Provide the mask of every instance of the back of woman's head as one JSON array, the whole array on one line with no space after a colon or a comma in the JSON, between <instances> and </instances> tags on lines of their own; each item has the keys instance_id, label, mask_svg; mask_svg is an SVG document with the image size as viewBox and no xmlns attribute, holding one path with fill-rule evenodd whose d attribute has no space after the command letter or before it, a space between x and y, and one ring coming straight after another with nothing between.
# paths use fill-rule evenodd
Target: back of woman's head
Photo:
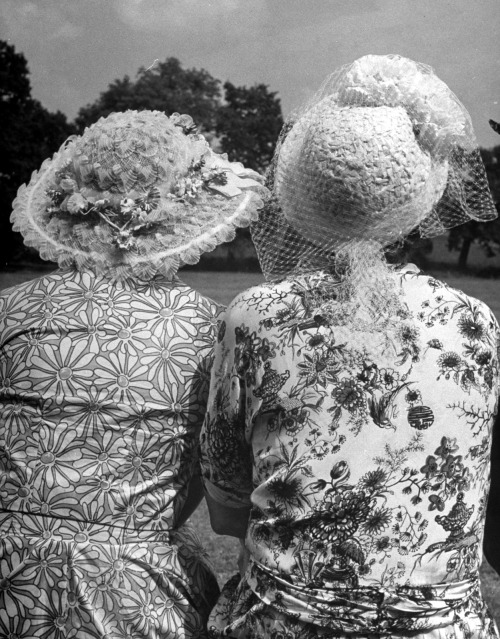
<instances>
[{"instance_id":1,"label":"back of woman's head","mask_svg":"<svg viewBox=\"0 0 500 639\"><path fill-rule=\"evenodd\" d=\"M379 56L368 55L335 71L326 81L314 97L292 115L285 126L274 157L269 186L274 196L253 228L255 241L264 273L271 279L307 269L308 265L329 264L353 243L368 242L383 249L417 231L424 237L431 237L472 219L484 221L496 218L496 214L469 114L447 85L438 78L430 67L396 55Z\"/></svg>"}]
</instances>

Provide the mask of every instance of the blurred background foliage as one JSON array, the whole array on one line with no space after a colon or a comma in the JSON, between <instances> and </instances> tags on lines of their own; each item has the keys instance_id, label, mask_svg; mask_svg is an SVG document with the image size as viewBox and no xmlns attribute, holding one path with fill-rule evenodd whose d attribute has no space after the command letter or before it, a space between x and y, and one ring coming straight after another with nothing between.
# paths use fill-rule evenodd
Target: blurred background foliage
<instances>
[{"instance_id":1,"label":"blurred background foliage","mask_svg":"<svg viewBox=\"0 0 500 639\"><path fill-rule=\"evenodd\" d=\"M24 252L20 235L11 231L9 218L12 202L20 185L29 180L32 172L40 166L44 159L51 155L69 135L75 132L75 126L67 121L66 116L60 112L52 113L48 111L36 100L32 99L27 60L5 41L0 40L0 211L0 247L2 258L2 264L23 256Z\"/></svg>"},{"instance_id":2,"label":"blurred background foliage","mask_svg":"<svg viewBox=\"0 0 500 639\"><path fill-rule=\"evenodd\" d=\"M113 111L152 109L162 111L169 115L175 112L190 114L216 150L228 154L230 160L237 161L262 173L266 171L272 157L275 143L283 123L280 99L267 85L237 86L228 81L223 83L204 69L185 69L177 58L171 57L148 68L140 67L134 80L128 76L112 81L94 102L82 107L72 123L62 112L51 113L32 97L28 64L24 55L7 42L0 40L0 211L0 244L2 269L37 262L37 255L24 247L20 235L11 231L9 218L12 202L20 185L29 181L32 171L39 168L44 159L52 155L69 135L82 132L85 128ZM500 224L498 220L487 225L473 222L451 230L447 239L447 249L457 252L457 266L463 270L467 269L471 247L476 246L489 258L500 253ZM248 229L239 229L235 241L204 258L200 267L207 268L242 270L258 268ZM496 206L500 210L500 145L490 150L481 149ZM411 238L403 248L403 257L424 266L432 249L432 242Z\"/></svg>"}]
</instances>

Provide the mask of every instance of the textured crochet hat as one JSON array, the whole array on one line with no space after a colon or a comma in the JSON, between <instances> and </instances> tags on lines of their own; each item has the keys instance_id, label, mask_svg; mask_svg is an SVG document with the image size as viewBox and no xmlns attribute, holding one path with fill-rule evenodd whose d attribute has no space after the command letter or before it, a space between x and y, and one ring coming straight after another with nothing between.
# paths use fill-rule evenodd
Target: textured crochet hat
<instances>
[{"instance_id":1,"label":"textured crochet hat","mask_svg":"<svg viewBox=\"0 0 500 639\"><path fill-rule=\"evenodd\" d=\"M419 221L427 216L443 194L447 182L448 164L445 160L436 160L423 150L416 139L410 118L402 107L379 106L375 107L339 107L333 97L325 98L294 126L282 145L276 169L275 183L276 193L286 219L307 238L321 245L329 246L334 232L336 245L356 239L375 239L385 244L409 233Z\"/></svg>"},{"instance_id":2,"label":"textured crochet hat","mask_svg":"<svg viewBox=\"0 0 500 639\"><path fill-rule=\"evenodd\" d=\"M366 243L376 252L404 238L416 228L424 238L440 234L447 229L470 220L488 221L497 217L470 119L465 107L429 67L396 55L379 56L368 55L338 70L329 77L315 96L285 123L268 176L272 196L258 220L251 228L263 272L270 279L329 265L353 244Z\"/></svg>"},{"instance_id":3,"label":"textured crochet hat","mask_svg":"<svg viewBox=\"0 0 500 639\"><path fill-rule=\"evenodd\" d=\"M219 244L233 239L237 227L246 226L256 219L266 193L258 174L213 152L204 137L198 134L190 116L146 111L129 111L112 114L86 129L82 135L70 137L53 157L45 161L39 171L34 172L30 182L19 189L11 217L14 229L23 233L25 244L38 250L43 259L58 262L61 267L87 268L116 279L131 277L149 279L158 273L171 278L181 265L197 263L201 253L212 250Z\"/></svg>"}]
</instances>

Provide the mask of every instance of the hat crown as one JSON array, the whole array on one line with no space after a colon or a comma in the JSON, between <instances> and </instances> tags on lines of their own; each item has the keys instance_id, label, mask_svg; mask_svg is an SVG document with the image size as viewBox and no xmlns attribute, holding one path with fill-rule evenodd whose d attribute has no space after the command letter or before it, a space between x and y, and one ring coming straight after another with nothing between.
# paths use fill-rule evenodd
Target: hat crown
<instances>
[{"instance_id":1,"label":"hat crown","mask_svg":"<svg viewBox=\"0 0 500 639\"><path fill-rule=\"evenodd\" d=\"M331 97L327 97L308 113L306 117L293 128L280 150L276 172L276 191L286 219L307 238L322 245L336 237L338 242L367 237L379 240L386 244L407 233L427 214L443 193L446 182L446 167L437 167L427 151L421 148L414 133L412 122L403 108L386 106L370 107L363 106L339 107Z\"/></svg>"},{"instance_id":2,"label":"hat crown","mask_svg":"<svg viewBox=\"0 0 500 639\"><path fill-rule=\"evenodd\" d=\"M81 185L101 192L124 193L128 191L146 191L157 184L164 193L171 190L179 173L186 173L192 158L191 145L187 137L179 127L174 125L165 114L157 112L126 112L113 114L89 127L75 145L73 165L77 177Z\"/></svg>"},{"instance_id":3,"label":"hat crown","mask_svg":"<svg viewBox=\"0 0 500 639\"><path fill-rule=\"evenodd\" d=\"M318 119L314 120L304 138L304 160L310 162L312 172L317 172L325 182L325 204L334 212L339 212L347 206L351 209L369 214L408 200L412 193L427 176L431 164L429 156L420 149L414 135L411 122L406 113L401 107L340 107L325 111L323 117L320 109Z\"/></svg>"},{"instance_id":4,"label":"hat crown","mask_svg":"<svg viewBox=\"0 0 500 639\"><path fill-rule=\"evenodd\" d=\"M459 100L429 66L395 55L367 55L337 70L327 78L316 94L302 107L290 115L282 130L267 180L272 196L258 220L252 227L252 234L262 269L269 279L334 265L338 253L354 242L375 241L382 249L417 229L423 237L431 237L470 220L486 221L496 218L496 210L489 189L469 114Z\"/></svg>"},{"instance_id":5,"label":"hat crown","mask_svg":"<svg viewBox=\"0 0 500 639\"><path fill-rule=\"evenodd\" d=\"M197 133L191 116L147 111L127 111L110 114L85 130L82 136L71 136L53 156L45 161L39 171L34 173L29 184L19 189L11 217L14 229L22 233L26 245L36 248L43 259L58 262L61 267L87 268L115 279L137 278L148 281L158 273L170 279L181 265L197 263L201 254L234 237L236 228L248 225L254 219L267 191L262 187L259 175L213 151L203 136Z\"/></svg>"}]
</instances>

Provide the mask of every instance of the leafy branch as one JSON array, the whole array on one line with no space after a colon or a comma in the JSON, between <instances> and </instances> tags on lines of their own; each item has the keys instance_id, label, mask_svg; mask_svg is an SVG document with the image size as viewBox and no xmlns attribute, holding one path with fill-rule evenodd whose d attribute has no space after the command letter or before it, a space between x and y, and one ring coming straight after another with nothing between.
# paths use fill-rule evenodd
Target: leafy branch
<instances>
[{"instance_id":1,"label":"leafy branch","mask_svg":"<svg viewBox=\"0 0 500 639\"><path fill-rule=\"evenodd\" d=\"M446 407L458 411L460 418L465 418L467 424L470 428L474 437L477 437L486 426L487 429L491 421L491 412L487 409L476 408L472 405L468 409L465 401L450 404Z\"/></svg>"}]
</instances>

